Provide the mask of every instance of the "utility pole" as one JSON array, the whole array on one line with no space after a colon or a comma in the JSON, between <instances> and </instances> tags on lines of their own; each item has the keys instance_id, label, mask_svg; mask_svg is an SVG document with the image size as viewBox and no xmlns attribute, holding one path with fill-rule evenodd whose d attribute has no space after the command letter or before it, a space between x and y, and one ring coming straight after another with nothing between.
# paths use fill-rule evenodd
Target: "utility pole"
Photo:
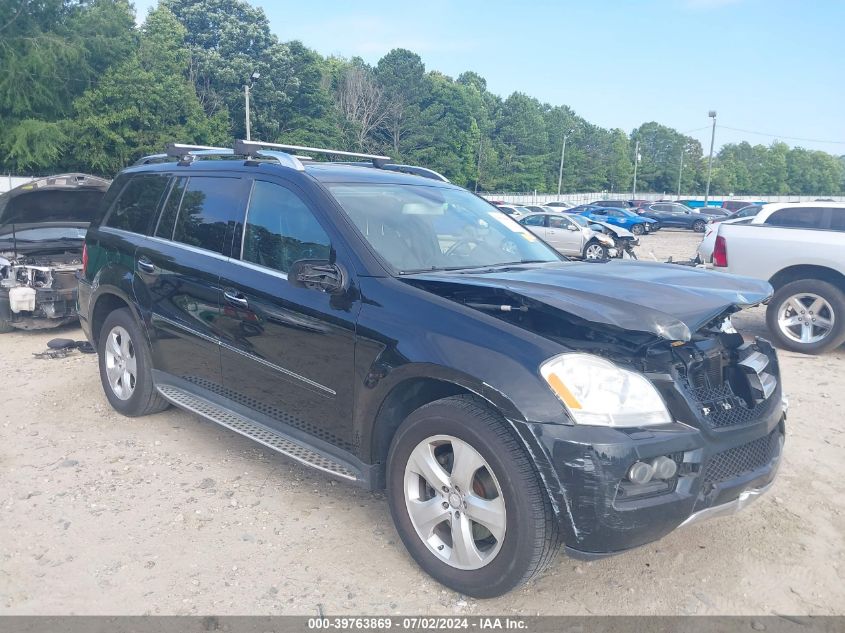
<instances>
[{"instance_id":1,"label":"utility pole","mask_svg":"<svg viewBox=\"0 0 845 633\"><path fill-rule=\"evenodd\" d=\"M715 110L711 110L707 115L713 119L712 125L711 140L708 165L708 173L705 193L704 204L705 208L707 206L709 195L711 180L714 145L717 113Z\"/></svg>"},{"instance_id":2,"label":"utility pole","mask_svg":"<svg viewBox=\"0 0 845 633\"><path fill-rule=\"evenodd\" d=\"M636 199L636 193L637 173L638 163L640 158L639 149L639 140L637 139L635 146L635 160L633 180L632 195L632 199Z\"/></svg>"},{"instance_id":3,"label":"utility pole","mask_svg":"<svg viewBox=\"0 0 845 633\"><path fill-rule=\"evenodd\" d=\"M244 85L245 101L245 130L246 140L251 140L250 109L250 93L252 85L260 78L260 74L258 71L254 71L250 77L249 82Z\"/></svg>"},{"instance_id":4,"label":"utility pole","mask_svg":"<svg viewBox=\"0 0 845 633\"><path fill-rule=\"evenodd\" d=\"M681 199L680 198L682 182L682 178L684 158L684 149L683 145L681 149L680 160L680 165L679 172L678 185L677 200Z\"/></svg>"},{"instance_id":5,"label":"utility pole","mask_svg":"<svg viewBox=\"0 0 845 633\"><path fill-rule=\"evenodd\" d=\"M574 129L571 129L563 135L563 138L561 154L559 170L559 177L557 193L559 197L561 194L562 181L562 177L565 154L565 149L568 136L573 133Z\"/></svg>"}]
</instances>

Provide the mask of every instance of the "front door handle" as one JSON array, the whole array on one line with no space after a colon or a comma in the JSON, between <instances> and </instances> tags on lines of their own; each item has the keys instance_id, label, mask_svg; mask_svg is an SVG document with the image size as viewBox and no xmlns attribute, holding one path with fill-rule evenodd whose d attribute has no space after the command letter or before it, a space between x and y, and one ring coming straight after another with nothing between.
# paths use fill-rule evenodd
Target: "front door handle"
<instances>
[{"instance_id":1,"label":"front door handle","mask_svg":"<svg viewBox=\"0 0 845 633\"><path fill-rule=\"evenodd\" d=\"M137 261L137 268L141 271L145 273L155 273L156 268L152 261L142 256Z\"/></svg>"},{"instance_id":2,"label":"front door handle","mask_svg":"<svg viewBox=\"0 0 845 633\"><path fill-rule=\"evenodd\" d=\"M223 295L226 300L230 303L239 307L244 308L248 308L248 301L246 297L242 294L236 291L224 291Z\"/></svg>"}]
</instances>

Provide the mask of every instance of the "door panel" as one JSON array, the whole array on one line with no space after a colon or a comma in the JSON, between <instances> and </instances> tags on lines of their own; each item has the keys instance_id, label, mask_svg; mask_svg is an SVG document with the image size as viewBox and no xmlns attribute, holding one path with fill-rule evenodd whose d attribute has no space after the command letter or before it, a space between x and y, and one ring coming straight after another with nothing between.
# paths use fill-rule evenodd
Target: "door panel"
<instances>
[{"instance_id":1,"label":"door panel","mask_svg":"<svg viewBox=\"0 0 845 633\"><path fill-rule=\"evenodd\" d=\"M223 293L220 322L222 370L227 388L237 392L242 404L254 408L278 422L280 428L291 426L348 451L356 449L350 417L353 406L353 386L355 319L360 305L351 290L343 295L330 295L311 289L295 287L286 278L292 263L300 259L328 259L332 253L327 234L317 220L300 192L277 183L255 180L244 233L243 258L250 261L230 262L221 280ZM340 255L336 262L344 264Z\"/></svg>"},{"instance_id":2,"label":"door panel","mask_svg":"<svg viewBox=\"0 0 845 633\"><path fill-rule=\"evenodd\" d=\"M216 342L215 328L220 308L220 293L219 276L216 272L225 258L154 238L148 238L136 251L136 296L149 318L153 365L156 369L199 384L209 383L219 385L222 379L219 348Z\"/></svg>"},{"instance_id":3,"label":"door panel","mask_svg":"<svg viewBox=\"0 0 845 633\"><path fill-rule=\"evenodd\" d=\"M568 228L573 225L569 218L553 216L549 216L548 222L549 228L547 229L553 236L555 240L555 245L562 253L572 255L580 255L582 246L582 236L581 231L573 231Z\"/></svg>"}]
</instances>

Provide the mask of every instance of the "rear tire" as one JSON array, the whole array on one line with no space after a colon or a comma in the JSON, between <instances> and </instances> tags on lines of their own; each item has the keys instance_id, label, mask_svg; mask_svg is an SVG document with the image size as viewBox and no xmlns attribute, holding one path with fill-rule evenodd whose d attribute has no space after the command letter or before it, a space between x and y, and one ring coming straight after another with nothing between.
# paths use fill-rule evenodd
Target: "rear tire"
<instances>
[{"instance_id":1,"label":"rear tire","mask_svg":"<svg viewBox=\"0 0 845 633\"><path fill-rule=\"evenodd\" d=\"M115 410L128 417L137 417L159 412L167 408L169 404L160 396L155 388L152 377L151 354L145 337L129 309L123 308L111 312L106 318L101 329L98 344L99 367L101 380L106 397Z\"/></svg>"},{"instance_id":2,"label":"rear tire","mask_svg":"<svg viewBox=\"0 0 845 633\"><path fill-rule=\"evenodd\" d=\"M836 348L845 343L845 293L837 287L827 282L815 279L807 279L788 283L776 291L768 306L766 316L767 325L775 341L779 346L792 351L809 354L819 354Z\"/></svg>"},{"instance_id":3,"label":"rear tire","mask_svg":"<svg viewBox=\"0 0 845 633\"><path fill-rule=\"evenodd\" d=\"M398 532L408 551L421 568L439 582L461 593L478 598L490 598L502 595L539 574L551 563L558 549L558 525L548 497L530 459L502 418L475 396L462 395L442 399L425 405L408 416L394 436L387 460L387 492L391 513Z\"/></svg>"}]
</instances>

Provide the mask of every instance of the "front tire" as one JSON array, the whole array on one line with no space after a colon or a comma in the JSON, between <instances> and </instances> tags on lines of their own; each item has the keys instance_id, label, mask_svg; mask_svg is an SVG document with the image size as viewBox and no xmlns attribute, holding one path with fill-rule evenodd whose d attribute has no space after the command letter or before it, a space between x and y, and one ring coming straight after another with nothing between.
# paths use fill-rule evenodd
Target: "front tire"
<instances>
[{"instance_id":1,"label":"front tire","mask_svg":"<svg viewBox=\"0 0 845 633\"><path fill-rule=\"evenodd\" d=\"M536 576L551 563L558 549L558 526L548 498L530 459L502 418L474 396L461 395L432 402L411 413L398 430L392 441L387 464L387 492L391 513L400 537L414 560L437 581L461 593L478 598L492 598L503 594Z\"/></svg>"},{"instance_id":2,"label":"front tire","mask_svg":"<svg viewBox=\"0 0 845 633\"><path fill-rule=\"evenodd\" d=\"M640 236L641 234L642 236L645 231L644 226L643 224L636 224L632 226L631 231L634 235Z\"/></svg>"},{"instance_id":3,"label":"front tire","mask_svg":"<svg viewBox=\"0 0 845 633\"><path fill-rule=\"evenodd\" d=\"M706 222L702 220L695 220L692 225L692 229L694 232L703 233L706 227Z\"/></svg>"},{"instance_id":4,"label":"front tire","mask_svg":"<svg viewBox=\"0 0 845 633\"><path fill-rule=\"evenodd\" d=\"M775 293L768 306L766 315L767 325L773 337L778 345L789 350L809 354L819 354L838 347L845 342L845 293L835 286L827 282L815 279L793 281L783 286Z\"/></svg>"},{"instance_id":5,"label":"front tire","mask_svg":"<svg viewBox=\"0 0 845 633\"><path fill-rule=\"evenodd\" d=\"M158 393L153 383L151 357L145 337L128 308L112 311L104 321L98 341L98 349L100 376L105 394L113 408L125 416L134 417L155 413L167 409L168 403Z\"/></svg>"},{"instance_id":6,"label":"front tire","mask_svg":"<svg viewBox=\"0 0 845 633\"><path fill-rule=\"evenodd\" d=\"M594 241L587 244L585 247L582 255L585 260L593 260L602 261L608 259L608 251L606 247L597 242Z\"/></svg>"}]
</instances>

